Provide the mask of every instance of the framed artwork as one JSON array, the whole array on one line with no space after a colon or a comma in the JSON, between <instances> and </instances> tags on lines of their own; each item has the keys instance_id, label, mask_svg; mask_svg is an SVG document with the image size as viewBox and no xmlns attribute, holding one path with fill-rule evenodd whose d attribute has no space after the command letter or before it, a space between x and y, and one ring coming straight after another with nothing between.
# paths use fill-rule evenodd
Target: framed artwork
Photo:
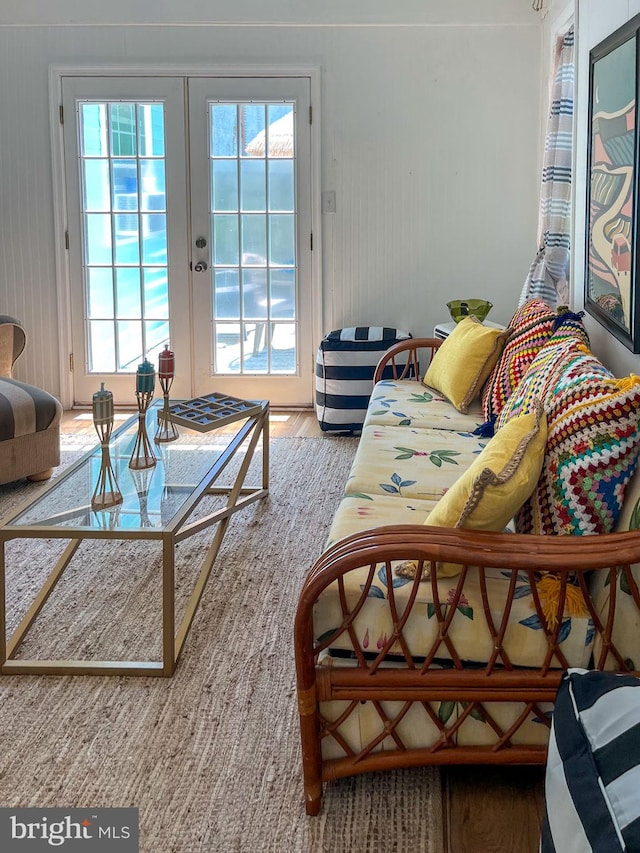
<instances>
[{"instance_id":1,"label":"framed artwork","mask_svg":"<svg viewBox=\"0 0 640 853\"><path fill-rule=\"evenodd\" d=\"M589 111L589 137L587 167L587 215L585 295L585 309L634 353L640 353L640 299L638 293L640 271L637 240L638 199L638 54L640 15L635 17L592 50L590 56Z\"/></svg>"}]
</instances>

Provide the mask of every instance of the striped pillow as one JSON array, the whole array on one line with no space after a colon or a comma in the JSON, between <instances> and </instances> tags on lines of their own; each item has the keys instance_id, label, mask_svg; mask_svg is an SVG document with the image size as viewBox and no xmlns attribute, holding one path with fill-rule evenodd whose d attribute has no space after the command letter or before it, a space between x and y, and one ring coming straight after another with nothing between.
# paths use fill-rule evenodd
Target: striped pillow
<instances>
[{"instance_id":1,"label":"striped pillow","mask_svg":"<svg viewBox=\"0 0 640 853\"><path fill-rule=\"evenodd\" d=\"M540 850L544 853L603 851L640 851L640 690L640 680L632 676L570 668L563 679L556 698L551 731L545 781L545 814Z\"/></svg>"},{"instance_id":2,"label":"striped pillow","mask_svg":"<svg viewBox=\"0 0 640 853\"><path fill-rule=\"evenodd\" d=\"M62 413L62 407L58 400L44 390L10 378L0 377L0 442L7 441L17 437L43 431L49 428L60 420Z\"/></svg>"}]
</instances>

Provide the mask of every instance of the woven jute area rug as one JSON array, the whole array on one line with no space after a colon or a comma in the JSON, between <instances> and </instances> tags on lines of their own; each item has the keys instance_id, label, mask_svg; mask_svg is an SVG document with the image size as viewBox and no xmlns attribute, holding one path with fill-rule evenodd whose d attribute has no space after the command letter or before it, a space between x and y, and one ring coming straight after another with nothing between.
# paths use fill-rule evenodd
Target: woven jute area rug
<instances>
[{"instance_id":1,"label":"woven jute area rug","mask_svg":"<svg viewBox=\"0 0 640 853\"><path fill-rule=\"evenodd\" d=\"M441 852L442 848L442 802L438 770L422 768L354 777L327 785L321 815L311 819L304 812L292 642L294 615L302 579L320 553L357 445L355 438L277 438L272 443L270 497L233 517L173 678L118 677L6 676L0 678L0 806L138 807L142 853L321 853ZM147 543L94 541L83 543L25 644L29 656L117 658L160 657L160 553ZM62 545L59 541L22 540L8 545L8 620L15 625ZM211 535L210 530L179 546L177 589L178 599ZM24 482L0 487L0 516L43 486ZM73 438L63 437L64 461L70 463L76 450Z\"/></svg>"}]
</instances>

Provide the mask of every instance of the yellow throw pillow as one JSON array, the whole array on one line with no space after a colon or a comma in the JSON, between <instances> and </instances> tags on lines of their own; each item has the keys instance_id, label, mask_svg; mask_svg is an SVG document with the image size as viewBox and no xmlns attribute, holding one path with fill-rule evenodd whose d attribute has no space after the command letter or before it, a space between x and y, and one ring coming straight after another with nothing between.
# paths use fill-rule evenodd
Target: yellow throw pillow
<instances>
[{"instance_id":1,"label":"yellow throw pillow","mask_svg":"<svg viewBox=\"0 0 640 853\"><path fill-rule=\"evenodd\" d=\"M547 434L546 418L541 404L536 401L532 412L513 419L498 431L471 465L449 489L430 513L424 523L430 526L495 531L502 531L531 494L536 486L542 470ZM460 573L461 565L450 563L438 563L437 577L450 577ZM415 563L405 563L397 570L401 577L415 576Z\"/></svg>"},{"instance_id":2,"label":"yellow throw pillow","mask_svg":"<svg viewBox=\"0 0 640 853\"><path fill-rule=\"evenodd\" d=\"M434 355L423 380L424 384L444 394L457 410L465 414L471 402L479 395L483 385L497 361L510 333L509 329L502 330L485 326L472 315L459 322L452 332L442 343Z\"/></svg>"}]
</instances>

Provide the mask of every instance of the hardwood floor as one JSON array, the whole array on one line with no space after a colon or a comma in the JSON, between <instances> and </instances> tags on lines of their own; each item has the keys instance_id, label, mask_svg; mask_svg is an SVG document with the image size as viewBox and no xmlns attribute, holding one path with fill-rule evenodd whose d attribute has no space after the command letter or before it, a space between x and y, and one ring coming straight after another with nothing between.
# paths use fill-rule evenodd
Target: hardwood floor
<instances>
[{"instance_id":1,"label":"hardwood floor","mask_svg":"<svg viewBox=\"0 0 640 853\"><path fill-rule=\"evenodd\" d=\"M310 437L323 435L314 413L309 410L273 410L270 415L270 433L271 437L293 436ZM87 410L69 410L64 412L61 423L61 432L75 434L88 434L95 435L91 411ZM115 426L120 421L129 418L134 412L134 408L128 411L117 410L115 416ZM231 425L229 429L235 430L235 425Z\"/></svg>"},{"instance_id":2,"label":"hardwood floor","mask_svg":"<svg viewBox=\"0 0 640 853\"><path fill-rule=\"evenodd\" d=\"M539 846L539 837L543 811L543 793L544 767L453 767L442 769L444 796L443 822L445 831L441 853L536 853ZM323 436L313 411L276 411L272 413L270 420L270 436ZM61 428L64 433L95 434L90 411L69 411L64 413ZM116 419L129 417L132 412L117 412Z\"/></svg>"},{"instance_id":3,"label":"hardwood floor","mask_svg":"<svg viewBox=\"0 0 640 853\"><path fill-rule=\"evenodd\" d=\"M443 818L445 827L446 842L442 849L447 853L538 853L540 832L544 810L543 794L544 788L544 767L467 767L443 768L442 779L445 793Z\"/></svg>"}]
</instances>

